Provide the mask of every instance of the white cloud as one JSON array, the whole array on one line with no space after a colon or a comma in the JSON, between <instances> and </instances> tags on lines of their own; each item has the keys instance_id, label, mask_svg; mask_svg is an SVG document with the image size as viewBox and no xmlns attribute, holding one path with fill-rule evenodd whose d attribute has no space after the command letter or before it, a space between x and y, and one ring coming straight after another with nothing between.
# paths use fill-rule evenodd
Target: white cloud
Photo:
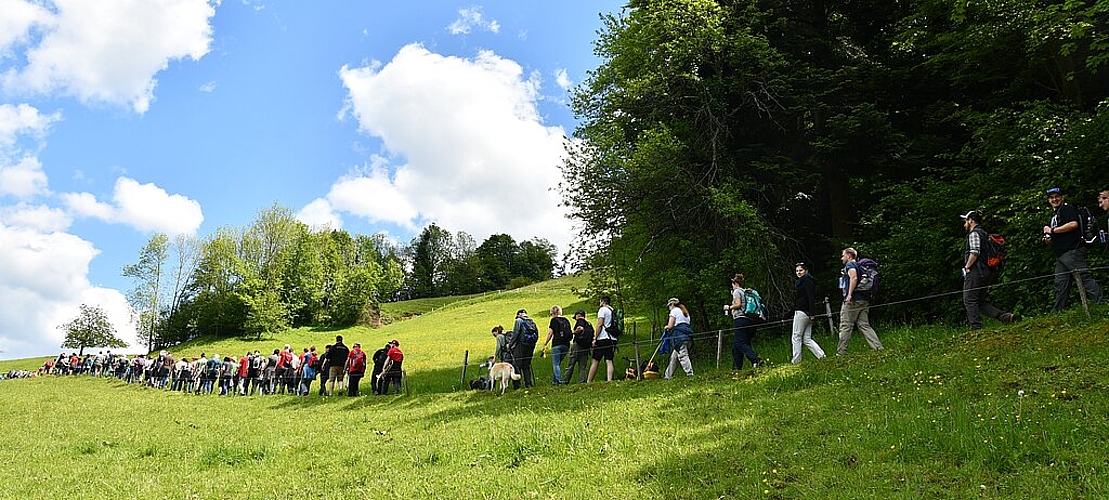
<instances>
[{"instance_id":1,"label":"white cloud","mask_svg":"<svg viewBox=\"0 0 1109 500\"><path fill-rule=\"evenodd\" d=\"M97 201L94 195L87 193L68 193L61 196L71 212L80 216L96 218L109 222L124 224L145 232L163 232L170 235L183 234L195 234L203 220L203 214L199 203L184 196L175 194L171 195L161 188L153 184L140 184L131 178L121 177L116 182L113 194L113 204Z\"/></svg>"},{"instance_id":2,"label":"white cloud","mask_svg":"<svg viewBox=\"0 0 1109 500\"><path fill-rule=\"evenodd\" d=\"M331 207L330 203L324 199L318 199L313 201L301 209L296 215L296 219L301 222L308 225L311 229L316 230L325 228L338 229L342 228L342 219Z\"/></svg>"},{"instance_id":3,"label":"white cloud","mask_svg":"<svg viewBox=\"0 0 1109 500\"><path fill-rule=\"evenodd\" d=\"M0 347L5 358L20 358L58 352L65 335L56 327L75 317L81 303L103 307L121 338L135 347L134 327L130 323L130 310L125 298L120 292L91 285L86 278L90 261L98 252L90 243L71 234L39 231L0 224L0 259L6 264L0 267L0 303L5 304L0 310Z\"/></svg>"},{"instance_id":4,"label":"white cloud","mask_svg":"<svg viewBox=\"0 0 1109 500\"><path fill-rule=\"evenodd\" d=\"M6 164L0 156L0 195L10 195L22 199L28 199L47 192L47 178L37 157L26 156L13 164Z\"/></svg>"},{"instance_id":5,"label":"white cloud","mask_svg":"<svg viewBox=\"0 0 1109 500\"><path fill-rule=\"evenodd\" d=\"M217 88L217 83L214 81L209 81L198 88L199 91L206 93L210 93L214 92Z\"/></svg>"},{"instance_id":6,"label":"white cloud","mask_svg":"<svg viewBox=\"0 0 1109 500\"><path fill-rule=\"evenodd\" d=\"M23 16L30 20L12 22L18 27L24 25L23 34L34 23L43 34L36 40L28 40L25 67L8 69L3 76L4 88L10 92L24 92L44 94L58 92L76 96L84 102L100 102L129 106L138 113L145 113L149 107L156 84L155 75L168 67L171 61L189 58L197 61L208 52L212 34L210 20L215 14L214 4L209 0L54 0L46 18L41 10ZM26 38L19 34L14 40Z\"/></svg>"},{"instance_id":7,"label":"white cloud","mask_svg":"<svg viewBox=\"0 0 1109 500\"><path fill-rule=\"evenodd\" d=\"M452 35L462 35L469 34L475 28L482 29L497 34L500 30L500 25L498 21L493 19L486 20L480 7L473 7L458 10L459 17L446 28Z\"/></svg>"},{"instance_id":8,"label":"white cloud","mask_svg":"<svg viewBox=\"0 0 1109 500\"><path fill-rule=\"evenodd\" d=\"M27 229L36 229L43 232L54 232L67 230L71 223L71 216L64 210L43 205L31 205L23 203L11 206L0 206L0 224Z\"/></svg>"},{"instance_id":9,"label":"white cloud","mask_svg":"<svg viewBox=\"0 0 1109 500\"><path fill-rule=\"evenodd\" d=\"M558 69L555 73L556 81L557 85L564 90L569 90L573 85L573 81L569 77L566 69Z\"/></svg>"},{"instance_id":10,"label":"white cloud","mask_svg":"<svg viewBox=\"0 0 1109 500\"><path fill-rule=\"evenodd\" d=\"M525 76L520 64L485 51L470 59L437 55L416 44L403 47L390 63L379 67L342 68L339 75L349 93L347 106L363 131L382 139L393 166L373 165L368 173L354 173L337 180L326 197L332 208L372 220L393 222L406 227L416 227L431 220L452 231L465 231L480 241L492 234L506 233L518 238L544 237L564 249L573 231L554 188L560 182L564 135L563 128L543 126L536 106L539 95L538 75Z\"/></svg>"},{"instance_id":11,"label":"white cloud","mask_svg":"<svg viewBox=\"0 0 1109 500\"><path fill-rule=\"evenodd\" d=\"M50 13L41 6L34 3L22 0L0 0L0 23L0 59L7 55L12 45L26 42L29 32L33 26L45 24L51 18Z\"/></svg>"}]
</instances>

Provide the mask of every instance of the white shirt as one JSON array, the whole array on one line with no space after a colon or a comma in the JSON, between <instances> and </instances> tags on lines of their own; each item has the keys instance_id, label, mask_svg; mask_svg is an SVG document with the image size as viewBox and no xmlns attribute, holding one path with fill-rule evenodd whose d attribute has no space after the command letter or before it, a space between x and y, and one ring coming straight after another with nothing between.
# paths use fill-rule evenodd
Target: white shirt
<instances>
[{"instance_id":1,"label":"white shirt","mask_svg":"<svg viewBox=\"0 0 1109 500\"><path fill-rule=\"evenodd\" d=\"M597 340L607 339L612 340L612 337L609 336L607 330L611 324L612 318L612 312L609 306L604 306L599 309L597 317L602 325L602 329L597 336Z\"/></svg>"},{"instance_id":2,"label":"white shirt","mask_svg":"<svg viewBox=\"0 0 1109 500\"><path fill-rule=\"evenodd\" d=\"M690 324L690 318L683 313L680 307L675 307L670 311L669 316L675 319L674 324L675 327L680 324Z\"/></svg>"}]
</instances>

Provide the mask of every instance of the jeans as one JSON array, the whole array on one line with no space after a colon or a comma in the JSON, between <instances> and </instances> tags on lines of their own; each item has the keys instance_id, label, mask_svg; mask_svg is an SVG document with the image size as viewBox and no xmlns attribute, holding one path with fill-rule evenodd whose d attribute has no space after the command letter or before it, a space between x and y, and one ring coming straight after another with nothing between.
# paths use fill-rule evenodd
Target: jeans
<instances>
[{"instance_id":1,"label":"jeans","mask_svg":"<svg viewBox=\"0 0 1109 500\"><path fill-rule=\"evenodd\" d=\"M732 319L735 330L732 349L733 363L733 369L738 370L743 368L745 358L751 361L753 367L761 363L761 359L753 349L751 345L751 340L755 330L754 321L745 317L741 316Z\"/></svg>"},{"instance_id":2,"label":"jeans","mask_svg":"<svg viewBox=\"0 0 1109 500\"><path fill-rule=\"evenodd\" d=\"M1087 251L1086 247L1080 246L1076 249L1066 252L1056 260L1054 284L1056 299L1052 312L1059 312L1066 308L1070 288L1074 281L1073 272L1078 270L1082 285L1085 289L1089 300L1095 303L1102 303L1103 298L1099 286L1090 273L1086 257Z\"/></svg>"},{"instance_id":3,"label":"jeans","mask_svg":"<svg viewBox=\"0 0 1109 500\"><path fill-rule=\"evenodd\" d=\"M811 338L812 328L812 320L804 311L795 311L793 323L791 342L792 342L792 357L791 362L794 364L800 363L802 359L802 346L807 348L819 359L825 358L825 354L821 347Z\"/></svg>"},{"instance_id":4,"label":"jeans","mask_svg":"<svg viewBox=\"0 0 1109 500\"><path fill-rule=\"evenodd\" d=\"M552 384L557 385L566 383L562 377L561 368L561 364L563 359L567 354L569 350L569 345L553 345L551 349L551 355L553 367L553 375Z\"/></svg>"},{"instance_id":5,"label":"jeans","mask_svg":"<svg viewBox=\"0 0 1109 500\"><path fill-rule=\"evenodd\" d=\"M844 302L841 310L839 342L837 349L837 355L846 354L849 341L852 335L853 330L856 325L872 349L881 351L883 347L874 329L870 326L868 318L869 302L864 300L855 300L851 304Z\"/></svg>"}]
</instances>

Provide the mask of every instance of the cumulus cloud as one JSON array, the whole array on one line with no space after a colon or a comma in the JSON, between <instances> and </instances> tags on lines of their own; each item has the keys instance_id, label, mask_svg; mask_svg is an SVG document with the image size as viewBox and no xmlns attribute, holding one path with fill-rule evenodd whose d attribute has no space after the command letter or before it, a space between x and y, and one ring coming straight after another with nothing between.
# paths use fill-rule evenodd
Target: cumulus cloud
<instances>
[{"instance_id":1,"label":"cumulus cloud","mask_svg":"<svg viewBox=\"0 0 1109 500\"><path fill-rule=\"evenodd\" d=\"M499 33L500 25L498 21L485 18L480 7L473 7L459 10L457 19L450 24L447 29L452 35L462 35L469 34L475 28L491 32L495 34Z\"/></svg>"},{"instance_id":2,"label":"cumulus cloud","mask_svg":"<svg viewBox=\"0 0 1109 500\"><path fill-rule=\"evenodd\" d=\"M9 195L24 199L28 199L46 192L47 188L47 178L37 157L26 156L13 164L7 164L0 157L0 195Z\"/></svg>"},{"instance_id":3,"label":"cumulus cloud","mask_svg":"<svg viewBox=\"0 0 1109 500\"><path fill-rule=\"evenodd\" d=\"M8 54L12 46L18 43L26 43L30 31L33 26L46 24L51 17L50 13L40 5L32 2L21 0L0 0L0 25L0 60Z\"/></svg>"},{"instance_id":4,"label":"cumulus cloud","mask_svg":"<svg viewBox=\"0 0 1109 500\"><path fill-rule=\"evenodd\" d=\"M59 351L65 335L56 327L75 317L82 303L102 307L124 341L135 347L135 333L130 321L130 309L124 296L119 291L92 286L87 279L89 262L99 253L92 244L74 235L57 232L49 232L0 224L0 258L6 264L0 267L0 302L6 305L0 309L0 347L4 357L17 358L26 357Z\"/></svg>"},{"instance_id":5,"label":"cumulus cloud","mask_svg":"<svg viewBox=\"0 0 1109 500\"><path fill-rule=\"evenodd\" d=\"M492 234L507 233L521 239L539 235L564 248L572 235L570 223L553 188L560 182L564 129L543 125L536 104L540 97L538 75L526 74L520 65L486 50L471 59L438 55L416 44L403 47L388 64L340 69L340 77L348 92L347 108L363 132L381 138L387 151L365 172L355 172L336 180L325 198L333 209L375 221L388 221L411 229L432 221L451 231L465 231L480 240Z\"/></svg>"},{"instance_id":6,"label":"cumulus cloud","mask_svg":"<svg viewBox=\"0 0 1109 500\"><path fill-rule=\"evenodd\" d=\"M329 202L324 199L317 199L302 208L296 215L296 219L301 222L308 225L311 229L316 230L327 228L338 229L342 228L342 218L332 208Z\"/></svg>"},{"instance_id":7,"label":"cumulus cloud","mask_svg":"<svg viewBox=\"0 0 1109 500\"><path fill-rule=\"evenodd\" d=\"M198 60L208 53L212 35L210 20L216 13L211 0L54 0L49 11L18 0L0 0L16 6L21 13L18 18L4 21L13 26L14 32L6 32L0 24L0 32L13 33L0 38L0 44L7 40L7 48L23 40L27 46L24 66L10 69L2 76L6 91L44 94L56 92L75 96L83 101L129 106L140 114L148 110L156 83L155 75L169 66L169 62L188 58ZM27 35L28 31L41 32L35 40Z\"/></svg>"},{"instance_id":8,"label":"cumulus cloud","mask_svg":"<svg viewBox=\"0 0 1109 500\"><path fill-rule=\"evenodd\" d=\"M95 218L114 223L124 224L145 232L163 232L170 235L185 234L195 234L203 220L203 214L199 203L182 195L170 194L163 189L153 184L140 184L131 178L121 177L116 181L112 198L113 203L100 202L91 193L68 193L61 196L71 212L79 216Z\"/></svg>"}]
</instances>

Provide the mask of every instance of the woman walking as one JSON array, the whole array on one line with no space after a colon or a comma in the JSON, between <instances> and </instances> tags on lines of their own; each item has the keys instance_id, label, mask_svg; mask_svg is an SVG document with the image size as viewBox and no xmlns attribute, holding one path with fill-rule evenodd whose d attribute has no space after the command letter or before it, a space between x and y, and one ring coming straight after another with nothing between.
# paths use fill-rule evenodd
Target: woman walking
<instances>
[{"instance_id":1,"label":"woman walking","mask_svg":"<svg viewBox=\"0 0 1109 500\"><path fill-rule=\"evenodd\" d=\"M687 307L676 298L670 298L667 303L669 311L669 318L665 330L670 339L671 349L670 361L664 373L665 379L672 379L676 364L680 364L686 375L692 377L694 373L689 356L688 348L693 332L690 325L690 317Z\"/></svg>"},{"instance_id":2,"label":"woman walking","mask_svg":"<svg viewBox=\"0 0 1109 500\"><path fill-rule=\"evenodd\" d=\"M809 271L808 266L804 263L796 263L795 270L797 279L794 285L795 298L794 303L794 314L792 332L792 364L799 364L802 360L802 345L807 348L819 359L823 359L825 354L821 347L811 338L812 328L812 319L815 314L815 282Z\"/></svg>"},{"instance_id":3,"label":"woman walking","mask_svg":"<svg viewBox=\"0 0 1109 500\"><path fill-rule=\"evenodd\" d=\"M755 320L745 315L747 307L746 280L744 274L735 274L731 280L733 303L724 306L724 310L731 313L733 320L733 326L735 330L732 349L733 363L733 370L742 370L744 363L744 358L748 359L755 368L761 365L762 360L752 348L751 343L755 328Z\"/></svg>"}]
</instances>

